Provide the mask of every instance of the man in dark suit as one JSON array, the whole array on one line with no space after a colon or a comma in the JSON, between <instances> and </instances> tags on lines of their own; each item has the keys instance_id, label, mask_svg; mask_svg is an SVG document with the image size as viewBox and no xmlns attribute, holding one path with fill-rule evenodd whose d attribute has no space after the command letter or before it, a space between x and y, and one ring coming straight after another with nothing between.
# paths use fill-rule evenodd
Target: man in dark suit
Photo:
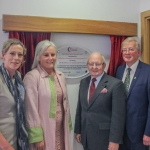
<instances>
[{"instance_id":1,"label":"man in dark suit","mask_svg":"<svg viewBox=\"0 0 150 150\"><path fill-rule=\"evenodd\" d=\"M75 131L77 141L82 144L85 150L118 150L119 145L122 141L123 134L125 121L125 102L126 94L124 86L121 80L119 80L106 74L104 71L106 65L104 57L98 52L95 52L90 55L88 59L87 64L88 69L91 76L89 76L84 79L82 79L80 83L79 96L76 113L75 124L75 128L74 133ZM93 96L91 96L91 87L93 83L94 77L96 80L94 83L96 89L95 90Z\"/></svg>"},{"instance_id":2,"label":"man in dark suit","mask_svg":"<svg viewBox=\"0 0 150 150\"><path fill-rule=\"evenodd\" d=\"M126 39L125 39L122 44L122 54L123 58L126 63L125 65L119 66L117 70L116 77L124 82L125 80L128 68L130 68L130 80L129 85L127 91L127 100L126 123L125 134L124 138L123 145L120 145L120 150L148 150L148 145L150 145L150 67L149 65L144 63L139 60L140 52L140 45L136 38L130 37Z\"/></svg>"}]
</instances>

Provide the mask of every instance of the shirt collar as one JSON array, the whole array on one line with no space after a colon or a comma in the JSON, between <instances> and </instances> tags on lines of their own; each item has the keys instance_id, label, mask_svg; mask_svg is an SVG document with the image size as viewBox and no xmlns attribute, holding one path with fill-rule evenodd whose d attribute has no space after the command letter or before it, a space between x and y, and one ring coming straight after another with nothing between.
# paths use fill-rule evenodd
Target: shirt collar
<instances>
[{"instance_id":1,"label":"shirt collar","mask_svg":"<svg viewBox=\"0 0 150 150\"><path fill-rule=\"evenodd\" d=\"M100 76L96 77L96 83L98 80L98 83L104 74L104 71ZM94 77L91 77L91 82L93 78Z\"/></svg>"},{"instance_id":2,"label":"shirt collar","mask_svg":"<svg viewBox=\"0 0 150 150\"><path fill-rule=\"evenodd\" d=\"M138 60L130 67L126 64L126 72L128 67L129 68L131 68L133 72L135 72L139 62L139 60Z\"/></svg>"},{"instance_id":3,"label":"shirt collar","mask_svg":"<svg viewBox=\"0 0 150 150\"><path fill-rule=\"evenodd\" d=\"M49 74L44 70L40 64L38 64L37 68L42 78L43 77L44 78L49 76ZM61 72L57 70L55 70L57 76L58 75L62 75L62 72Z\"/></svg>"}]
</instances>

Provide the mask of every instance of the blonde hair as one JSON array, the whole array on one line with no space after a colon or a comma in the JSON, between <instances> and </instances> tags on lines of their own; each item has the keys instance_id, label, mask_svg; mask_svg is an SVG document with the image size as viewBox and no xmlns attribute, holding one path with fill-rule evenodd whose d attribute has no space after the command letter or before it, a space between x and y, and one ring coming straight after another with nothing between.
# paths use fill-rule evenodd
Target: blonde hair
<instances>
[{"instance_id":1,"label":"blonde hair","mask_svg":"<svg viewBox=\"0 0 150 150\"><path fill-rule=\"evenodd\" d=\"M4 42L2 49L2 52L5 53L7 52L12 45L20 45L23 49L23 55L27 54L26 53L26 49L23 43L17 39L13 38L12 39L8 39L8 40Z\"/></svg>"}]
</instances>

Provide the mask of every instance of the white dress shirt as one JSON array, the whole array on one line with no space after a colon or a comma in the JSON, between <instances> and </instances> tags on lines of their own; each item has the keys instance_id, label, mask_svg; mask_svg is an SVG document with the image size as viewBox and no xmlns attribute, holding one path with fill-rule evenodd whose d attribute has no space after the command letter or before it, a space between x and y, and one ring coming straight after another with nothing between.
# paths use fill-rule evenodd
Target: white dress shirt
<instances>
[{"instance_id":1,"label":"white dress shirt","mask_svg":"<svg viewBox=\"0 0 150 150\"><path fill-rule=\"evenodd\" d=\"M130 68L126 63L126 68L125 68L122 80L124 83L125 79L125 78L127 74L128 70L126 69L131 68L130 75L130 82L129 89L133 78L137 78L135 77L134 76L135 72L137 68L139 61L138 59Z\"/></svg>"}]
</instances>

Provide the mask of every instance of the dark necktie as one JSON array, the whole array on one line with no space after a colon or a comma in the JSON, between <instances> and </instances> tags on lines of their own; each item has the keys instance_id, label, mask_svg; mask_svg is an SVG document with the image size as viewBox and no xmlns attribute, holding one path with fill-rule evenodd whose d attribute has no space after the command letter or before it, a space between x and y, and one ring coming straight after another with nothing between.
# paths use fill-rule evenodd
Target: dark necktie
<instances>
[{"instance_id":1,"label":"dark necktie","mask_svg":"<svg viewBox=\"0 0 150 150\"><path fill-rule=\"evenodd\" d=\"M91 100L94 92L95 90L95 83L94 83L96 80L96 78L94 78L93 77L92 82L90 86L89 101L89 104Z\"/></svg>"},{"instance_id":2,"label":"dark necktie","mask_svg":"<svg viewBox=\"0 0 150 150\"><path fill-rule=\"evenodd\" d=\"M131 68L129 68L128 67L127 72L124 82L125 88L127 93L128 93L130 84L130 74Z\"/></svg>"}]
</instances>

